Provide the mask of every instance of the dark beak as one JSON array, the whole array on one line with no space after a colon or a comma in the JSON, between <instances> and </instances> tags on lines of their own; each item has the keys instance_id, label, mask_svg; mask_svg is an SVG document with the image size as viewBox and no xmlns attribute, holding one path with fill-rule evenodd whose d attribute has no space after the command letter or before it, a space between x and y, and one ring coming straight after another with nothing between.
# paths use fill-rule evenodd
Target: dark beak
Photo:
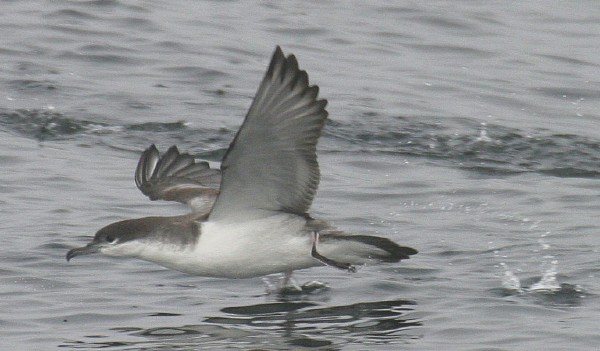
<instances>
[{"instance_id":1,"label":"dark beak","mask_svg":"<svg viewBox=\"0 0 600 351\"><path fill-rule=\"evenodd\" d=\"M91 243L87 245L86 246L72 249L66 254L66 260L69 261L73 258L77 256L91 254L99 252L100 246L96 243Z\"/></svg>"}]
</instances>

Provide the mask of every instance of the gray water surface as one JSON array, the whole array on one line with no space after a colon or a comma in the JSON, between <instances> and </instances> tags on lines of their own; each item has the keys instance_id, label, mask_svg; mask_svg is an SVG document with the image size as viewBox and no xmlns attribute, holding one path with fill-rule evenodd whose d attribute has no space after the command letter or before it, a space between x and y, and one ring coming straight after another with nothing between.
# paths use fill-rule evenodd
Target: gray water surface
<instances>
[{"instance_id":1,"label":"gray water surface","mask_svg":"<svg viewBox=\"0 0 600 351\"><path fill-rule=\"evenodd\" d=\"M0 5L0 347L4 350L251 350L595 350L600 343L599 265L600 187L600 9L595 2L449 2L327 1L316 4L293 1L95 1L3 1ZM352 274L325 267L296 272L297 281L325 281L331 289L307 295L280 297L266 294L262 279L230 280L190 276L141 261L98 256L64 261L67 249L85 244L101 226L126 218L184 213L184 205L148 201L134 186L133 174L140 152L154 142L162 151L174 144L217 167L250 103L276 45L295 55L328 102L330 117L319 145L322 180L311 214L350 232L383 235L421 252L397 265L367 266Z\"/></svg>"}]
</instances>

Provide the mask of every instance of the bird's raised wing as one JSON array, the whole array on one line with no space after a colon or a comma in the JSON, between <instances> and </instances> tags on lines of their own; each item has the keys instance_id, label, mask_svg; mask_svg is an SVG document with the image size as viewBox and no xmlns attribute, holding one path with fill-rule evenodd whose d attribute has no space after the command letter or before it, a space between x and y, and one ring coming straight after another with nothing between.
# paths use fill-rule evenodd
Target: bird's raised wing
<instances>
[{"instance_id":1,"label":"bird's raised wing","mask_svg":"<svg viewBox=\"0 0 600 351\"><path fill-rule=\"evenodd\" d=\"M316 154L316 145L328 114L325 108L327 101L317 99L319 88L309 85L307 72L299 69L296 58L292 55L286 58L278 46L274 53L267 72L260 85L243 123L225 155L221 166L222 176L220 193L209 216L210 221L241 221L264 217L279 211L303 215L308 211L318 186L320 174Z\"/></svg>"},{"instance_id":2,"label":"bird's raised wing","mask_svg":"<svg viewBox=\"0 0 600 351\"><path fill-rule=\"evenodd\" d=\"M210 168L208 162L196 162L192 156L186 153L180 154L176 146L172 146L165 154L161 156L154 144L142 153L136 169L135 180L137 187L152 200L168 200L188 204L195 213L209 213L218 194L221 175L219 170Z\"/></svg>"}]
</instances>

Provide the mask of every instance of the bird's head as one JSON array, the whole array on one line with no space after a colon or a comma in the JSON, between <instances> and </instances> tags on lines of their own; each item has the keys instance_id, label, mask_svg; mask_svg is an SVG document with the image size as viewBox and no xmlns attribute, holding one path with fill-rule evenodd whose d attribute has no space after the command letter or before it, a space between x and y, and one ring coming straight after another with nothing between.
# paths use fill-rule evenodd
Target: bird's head
<instances>
[{"instance_id":1,"label":"bird's head","mask_svg":"<svg viewBox=\"0 0 600 351\"><path fill-rule=\"evenodd\" d=\"M193 217L187 216L178 217L149 217L125 220L108 225L99 230L92 241L87 246L71 249L66 256L67 262L77 256L100 253L110 256L131 257L143 258L144 252L149 246L159 246L167 243L174 246L183 246L196 243L198 231Z\"/></svg>"},{"instance_id":2,"label":"bird's head","mask_svg":"<svg viewBox=\"0 0 600 351\"><path fill-rule=\"evenodd\" d=\"M66 258L68 261L77 256L93 254L99 252L111 256L135 256L131 248L136 246L135 243L142 237L139 228L136 228L134 220L127 220L114 223L104 227L98 231L92 241L85 246L72 249L67 253Z\"/></svg>"}]
</instances>

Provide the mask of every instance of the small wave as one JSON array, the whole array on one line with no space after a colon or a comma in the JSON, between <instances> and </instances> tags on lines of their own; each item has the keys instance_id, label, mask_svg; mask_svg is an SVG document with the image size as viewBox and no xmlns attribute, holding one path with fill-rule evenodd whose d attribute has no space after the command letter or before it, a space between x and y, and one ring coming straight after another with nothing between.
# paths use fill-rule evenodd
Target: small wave
<instances>
[{"instance_id":1,"label":"small wave","mask_svg":"<svg viewBox=\"0 0 600 351\"><path fill-rule=\"evenodd\" d=\"M557 134L542 130L532 133L512 128L486 123L477 123L471 120L435 121L421 119L397 118L398 129L390 128L390 122L350 123L328 120L322 142L327 149L348 152L358 152L390 154L427 159L484 176L510 176L529 172L564 178L600 178L600 171L597 166L600 162L600 141L574 134ZM211 152L216 148L218 153L227 146L234 131L218 129L195 129L186 121L168 122L154 122L124 125L117 125L74 118L50 108L46 109L24 109L9 111L0 111L0 126L40 141L70 138L79 135L112 134L117 138L130 139L133 133L167 133L162 137L184 144L188 143L200 152ZM152 142L159 143L163 141L154 135ZM141 136L140 142L146 143L145 138Z\"/></svg>"},{"instance_id":2,"label":"small wave","mask_svg":"<svg viewBox=\"0 0 600 351\"><path fill-rule=\"evenodd\" d=\"M59 112L53 107L42 109L0 110L0 129L42 142L48 142L60 140L75 140L89 143L92 137L102 144L122 150L136 151L153 143L164 146L177 145L188 152L206 160L217 161L221 160L233 136L233 131L221 127L211 128L192 128L190 123L185 121L167 122L155 122L124 124L113 124L109 121L105 122L74 118Z\"/></svg>"},{"instance_id":3,"label":"small wave","mask_svg":"<svg viewBox=\"0 0 600 351\"><path fill-rule=\"evenodd\" d=\"M43 110L30 110L20 109L9 112L0 112L0 125L16 132L20 134L40 141L61 138L84 132L91 123L83 121L78 121L67 117L51 109Z\"/></svg>"},{"instance_id":4,"label":"small wave","mask_svg":"<svg viewBox=\"0 0 600 351\"><path fill-rule=\"evenodd\" d=\"M458 168L486 176L511 175L533 172L557 177L600 178L600 172L597 166L600 162L600 141L573 134L558 134L545 130L538 130L533 133L503 126L466 120L445 121L415 120L411 118L397 118L398 128L390 128L390 123L382 124L372 123L358 126L354 123L350 124L329 121L325 134L344 144L344 149L356 152L381 152L413 157L437 160Z\"/></svg>"},{"instance_id":5,"label":"small wave","mask_svg":"<svg viewBox=\"0 0 600 351\"><path fill-rule=\"evenodd\" d=\"M130 133L135 131L154 132L180 132L187 129L188 123L183 121L160 123L151 122L147 123L124 125L112 125L108 123L78 119L67 116L57 111L54 108L50 107L46 109L22 109L11 111L0 111L0 126L13 131L26 137L32 138L39 141L56 140L61 140L79 135L102 134L116 134L121 133L125 138Z\"/></svg>"},{"instance_id":6,"label":"small wave","mask_svg":"<svg viewBox=\"0 0 600 351\"><path fill-rule=\"evenodd\" d=\"M58 89L58 85L54 82L49 80L43 80L21 79L8 81L7 83L12 90L21 91L25 91L33 93L43 93L47 91L52 91Z\"/></svg>"},{"instance_id":7,"label":"small wave","mask_svg":"<svg viewBox=\"0 0 600 351\"><path fill-rule=\"evenodd\" d=\"M137 124L132 124L126 127L127 130L138 131L161 132L165 132L178 131L185 129L189 126L189 123L182 121L178 121L176 122L168 122L164 123L156 122L152 122Z\"/></svg>"}]
</instances>

